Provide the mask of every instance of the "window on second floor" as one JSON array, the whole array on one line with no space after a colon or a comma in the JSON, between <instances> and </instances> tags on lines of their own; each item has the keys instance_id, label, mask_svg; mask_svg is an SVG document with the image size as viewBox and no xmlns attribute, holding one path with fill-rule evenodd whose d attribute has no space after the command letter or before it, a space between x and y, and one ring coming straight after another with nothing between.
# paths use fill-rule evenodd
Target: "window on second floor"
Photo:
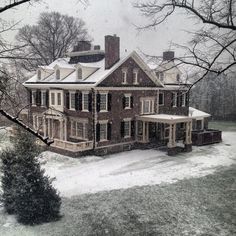
<instances>
[{"instance_id":1,"label":"window on second floor","mask_svg":"<svg viewBox=\"0 0 236 236\"><path fill-rule=\"evenodd\" d=\"M159 94L159 105L164 105L164 94L165 93L161 92Z\"/></svg>"},{"instance_id":2,"label":"window on second floor","mask_svg":"<svg viewBox=\"0 0 236 236\"><path fill-rule=\"evenodd\" d=\"M47 99L46 91L41 91L41 106L44 106L44 108L47 104L46 97Z\"/></svg>"},{"instance_id":3,"label":"window on second floor","mask_svg":"<svg viewBox=\"0 0 236 236\"><path fill-rule=\"evenodd\" d=\"M108 107L108 98L107 100L108 94L106 93L101 93L100 96L100 111L107 111L108 110L107 105Z\"/></svg>"},{"instance_id":4,"label":"window on second floor","mask_svg":"<svg viewBox=\"0 0 236 236\"><path fill-rule=\"evenodd\" d=\"M62 105L62 100L61 96L62 94L61 93L57 93L57 105L60 106Z\"/></svg>"},{"instance_id":5,"label":"window on second floor","mask_svg":"<svg viewBox=\"0 0 236 236\"><path fill-rule=\"evenodd\" d=\"M125 94L123 98L123 108L125 109L129 109L133 107L133 99L131 95L132 94Z\"/></svg>"},{"instance_id":6,"label":"window on second floor","mask_svg":"<svg viewBox=\"0 0 236 236\"><path fill-rule=\"evenodd\" d=\"M154 99L143 99L141 105L142 103L142 107L141 107L142 109L141 113L144 114L153 114L154 112Z\"/></svg>"},{"instance_id":7,"label":"window on second floor","mask_svg":"<svg viewBox=\"0 0 236 236\"><path fill-rule=\"evenodd\" d=\"M75 92L70 92L70 108L71 110L75 110Z\"/></svg>"},{"instance_id":8,"label":"window on second floor","mask_svg":"<svg viewBox=\"0 0 236 236\"><path fill-rule=\"evenodd\" d=\"M178 93L174 92L172 94L172 102L171 100L172 104L172 107L177 107L177 94Z\"/></svg>"},{"instance_id":9,"label":"window on second floor","mask_svg":"<svg viewBox=\"0 0 236 236\"><path fill-rule=\"evenodd\" d=\"M53 92L51 92L51 105L55 105L55 93Z\"/></svg>"},{"instance_id":10,"label":"window on second floor","mask_svg":"<svg viewBox=\"0 0 236 236\"><path fill-rule=\"evenodd\" d=\"M41 80L41 71L42 70L38 69L37 74L38 80Z\"/></svg>"},{"instance_id":11,"label":"window on second floor","mask_svg":"<svg viewBox=\"0 0 236 236\"><path fill-rule=\"evenodd\" d=\"M89 111L89 93L87 92L83 92L82 97L82 110L85 111Z\"/></svg>"},{"instance_id":12,"label":"window on second floor","mask_svg":"<svg viewBox=\"0 0 236 236\"><path fill-rule=\"evenodd\" d=\"M32 95L32 105L35 106L36 106L36 101L37 91L33 90L32 93L31 97Z\"/></svg>"}]
</instances>

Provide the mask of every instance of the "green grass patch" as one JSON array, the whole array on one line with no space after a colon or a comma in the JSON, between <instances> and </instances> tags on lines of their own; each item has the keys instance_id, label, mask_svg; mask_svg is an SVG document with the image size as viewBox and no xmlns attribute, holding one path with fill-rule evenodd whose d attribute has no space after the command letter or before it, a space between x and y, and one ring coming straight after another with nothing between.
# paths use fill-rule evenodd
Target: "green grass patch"
<instances>
[{"instance_id":1,"label":"green grass patch","mask_svg":"<svg viewBox=\"0 0 236 236\"><path fill-rule=\"evenodd\" d=\"M225 168L211 175L199 178L186 179L173 184L136 187L123 190L118 190L89 194L81 195L71 199L63 199L63 203L62 208L63 218L59 221L31 227L22 226L18 224L14 224L10 227L5 227L2 225L6 216L2 214L2 218L0 221L0 235L55 235L68 236L80 235L78 236L93 235L102 236L107 235L111 236L154 235L210 235L236 235L236 165L229 168Z\"/></svg>"},{"instance_id":2,"label":"green grass patch","mask_svg":"<svg viewBox=\"0 0 236 236\"><path fill-rule=\"evenodd\" d=\"M222 131L231 131L236 132L236 122L226 121L213 121L209 122L209 128L216 129L218 129Z\"/></svg>"}]
</instances>

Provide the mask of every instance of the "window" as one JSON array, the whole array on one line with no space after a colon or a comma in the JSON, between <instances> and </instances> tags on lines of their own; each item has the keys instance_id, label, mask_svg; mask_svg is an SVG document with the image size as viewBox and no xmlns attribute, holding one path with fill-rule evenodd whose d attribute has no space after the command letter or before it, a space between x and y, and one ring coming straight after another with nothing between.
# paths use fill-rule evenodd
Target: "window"
<instances>
[{"instance_id":1,"label":"window","mask_svg":"<svg viewBox=\"0 0 236 236\"><path fill-rule=\"evenodd\" d=\"M123 68L122 71L122 84L127 84L127 68Z\"/></svg>"},{"instance_id":2,"label":"window","mask_svg":"<svg viewBox=\"0 0 236 236\"><path fill-rule=\"evenodd\" d=\"M130 109L131 107L131 95L127 95L126 93L124 100L125 98L125 105L124 103L125 107L124 105L125 109Z\"/></svg>"},{"instance_id":3,"label":"window","mask_svg":"<svg viewBox=\"0 0 236 236\"><path fill-rule=\"evenodd\" d=\"M32 105L35 106L36 104L36 100L37 92L36 91L32 91Z\"/></svg>"},{"instance_id":4,"label":"window","mask_svg":"<svg viewBox=\"0 0 236 236\"><path fill-rule=\"evenodd\" d=\"M84 139L88 139L88 125L87 121L80 121L72 120L71 123L71 137L75 138Z\"/></svg>"},{"instance_id":5,"label":"window","mask_svg":"<svg viewBox=\"0 0 236 236\"><path fill-rule=\"evenodd\" d=\"M75 110L75 92L70 92L70 108L71 110Z\"/></svg>"},{"instance_id":6,"label":"window","mask_svg":"<svg viewBox=\"0 0 236 236\"><path fill-rule=\"evenodd\" d=\"M159 105L164 105L164 93L160 92L162 93L159 93Z\"/></svg>"},{"instance_id":7,"label":"window","mask_svg":"<svg viewBox=\"0 0 236 236\"><path fill-rule=\"evenodd\" d=\"M84 111L88 111L89 109L89 94L87 93L83 93L82 97L83 96L82 110Z\"/></svg>"},{"instance_id":8,"label":"window","mask_svg":"<svg viewBox=\"0 0 236 236\"><path fill-rule=\"evenodd\" d=\"M79 68L77 70L77 79L80 80L82 79L82 70L83 69Z\"/></svg>"},{"instance_id":9,"label":"window","mask_svg":"<svg viewBox=\"0 0 236 236\"><path fill-rule=\"evenodd\" d=\"M41 80L41 70L39 68L37 72L39 72L37 74L38 80Z\"/></svg>"},{"instance_id":10,"label":"window","mask_svg":"<svg viewBox=\"0 0 236 236\"><path fill-rule=\"evenodd\" d=\"M176 93L172 93L172 106L175 107L177 106L177 93L175 92Z\"/></svg>"},{"instance_id":11,"label":"window","mask_svg":"<svg viewBox=\"0 0 236 236\"><path fill-rule=\"evenodd\" d=\"M181 104L183 108L186 104L186 93L183 93L182 96L182 104Z\"/></svg>"},{"instance_id":12,"label":"window","mask_svg":"<svg viewBox=\"0 0 236 236\"><path fill-rule=\"evenodd\" d=\"M138 69L134 69L133 72L133 84L138 84Z\"/></svg>"},{"instance_id":13,"label":"window","mask_svg":"<svg viewBox=\"0 0 236 236\"><path fill-rule=\"evenodd\" d=\"M131 122L129 119L128 121L124 121L124 137L126 138L131 136Z\"/></svg>"},{"instance_id":14,"label":"window","mask_svg":"<svg viewBox=\"0 0 236 236\"><path fill-rule=\"evenodd\" d=\"M107 123L101 123L100 126L100 141L107 140Z\"/></svg>"},{"instance_id":15,"label":"window","mask_svg":"<svg viewBox=\"0 0 236 236\"><path fill-rule=\"evenodd\" d=\"M164 73L162 72L160 72L159 75L160 80L163 81L164 81Z\"/></svg>"},{"instance_id":16,"label":"window","mask_svg":"<svg viewBox=\"0 0 236 236\"><path fill-rule=\"evenodd\" d=\"M46 91L41 91L41 106L46 106Z\"/></svg>"},{"instance_id":17,"label":"window","mask_svg":"<svg viewBox=\"0 0 236 236\"><path fill-rule=\"evenodd\" d=\"M178 73L176 77L177 82L180 82L180 75Z\"/></svg>"},{"instance_id":18,"label":"window","mask_svg":"<svg viewBox=\"0 0 236 236\"><path fill-rule=\"evenodd\" d=\"M100 94L100 111L107 111L107 98L108 94Z\"/></svg>"},{"instance_id":19,"label":"window","mask_svg":"<svg viewBox=\"0 0 236 236\"><path fill-rule=\"evenodd\" d=\"M51 105L55 105L55 93L51 93Z\"/></svg>"},{"instance_id":20,"label":"window","mask_svg":"<svg viewBox=\"0 0 236 236\"><path fill-rule=\"evenodd\" d=\"M154 100L148 99L147 100L143 100L142 103L142 114L149 114L154 113Z\"/></svg>"},{"instance_id":21,"label":"window","mask_svg":"<svg viewBox=\"0 0 236 236\"><path fill-rule=\"evenodd\" d=\"M61 106L61 93L57 93L57 105Z\"/></svg>"},{"instance_id":22,"label":"window","mask_svg":"<svg viewBox=\"0 0 236 236\"><path fill-rule=\"evenodd\" d=\"M56 71L56 79L59 80L60 78L60 70L58 68Z\"/></svg>"}]
</instances>

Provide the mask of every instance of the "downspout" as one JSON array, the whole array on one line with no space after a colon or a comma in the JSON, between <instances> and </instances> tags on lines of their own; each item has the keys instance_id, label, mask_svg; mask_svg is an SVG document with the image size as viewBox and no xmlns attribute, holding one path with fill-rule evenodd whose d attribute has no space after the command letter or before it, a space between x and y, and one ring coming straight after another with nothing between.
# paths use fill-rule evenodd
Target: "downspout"
<instances>
[{"instance_id":1,"label":"downspout","mask_svg":"<svg viewBox=\"0 0 236 236\"><path fill-rule=\"evenodd\" d=\"M91 89L92 93L93 101L92 105L92 109L93 125L93 151L96 147L96 132L97 116L97 109L96 102L97 94L96 92L93 88Z\"/></svg>"}]
</instances>

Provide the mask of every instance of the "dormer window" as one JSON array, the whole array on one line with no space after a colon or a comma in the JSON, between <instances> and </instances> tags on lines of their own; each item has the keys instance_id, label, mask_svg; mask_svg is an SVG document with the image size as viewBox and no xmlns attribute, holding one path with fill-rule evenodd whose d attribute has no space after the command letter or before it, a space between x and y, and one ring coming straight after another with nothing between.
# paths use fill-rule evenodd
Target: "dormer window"
<instances>
[{"instance_id":1,"label":"dormer window","mask_svg":"<svg viewBox=\"0 0 236 236\"><path fill-rule=\"evenodd\" d=\"M133 84L138 84L138 69L134 69L133 72Z\"/></svg>"},{"instance_id":2,"label":"dormer window","mask_svg":"<svg viewBox=\"0 0 236 236\"><path fill-rule=\"evenodd\" d=\"M164 81L164 74L165 73L161 72L159 74L160 77L159 77L161 81Z\"/></svg>"},{"instance_id":3,"label":"dormer window","mask_svg":"<svg viewBox=\"0 0 236 236\"><path fill-rule=\"evenodd\" d=\"M56 79L59 80L60 80L60 70L58 68L56 71Z\"/></svg>"},{"instance_id":4,"label":"dormer window","mask_svg":"<svg viewBox=\"0 0 236 236\"><path fill-rule=\"evenodd\" d=\"M76 70L77 74L77 79L80 80L82 79L82 69L81 68L77 68L77 72Z\"/></svg>"},{"instance_id":5,"label":"dormer window","mask_svg":"<svg viewBox=\"0 0 236 236\"><path fill-rule=\"evenodd\" d=\"M38 80L41 80L41 70L39 69L38 68L37 75Z\"/></svg>"},{"instance_id":6,"label":"dormer window","mask_svg":"<svg viewBox=\"0 0 236 236\"><path fill-rule=\"evenodd\" d=\"M180 75L178 73L176 77L177 82L180 82Z\"/></svg>"},{"instance_id":7,"label":"dormer window","mask_svg":"<svg viewBox=\"0 0 236 236\"><path fill-rule=\"evenodd\" d=\"M127 68L123 68L122 71L122 84L127 84Z\"/></svg>"}]
</instances>

